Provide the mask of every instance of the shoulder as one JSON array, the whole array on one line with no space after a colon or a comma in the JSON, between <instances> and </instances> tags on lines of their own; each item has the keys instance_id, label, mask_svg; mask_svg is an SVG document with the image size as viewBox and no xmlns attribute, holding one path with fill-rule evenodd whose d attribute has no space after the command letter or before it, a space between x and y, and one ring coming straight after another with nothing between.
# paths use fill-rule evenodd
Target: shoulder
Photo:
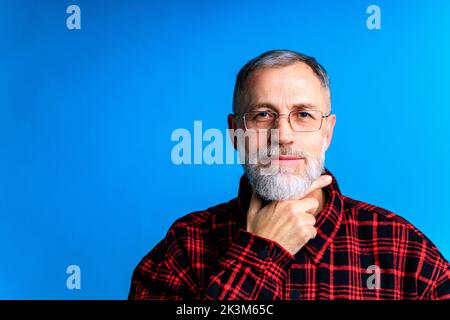
<instances>
[{"instance_id":1,"label":"shoulder","mask_svg":"<svg viewBox=\"0 0 450 320\"><path fill-rule=\"evenodd\" d=\"M424 234L420 231L412 224L407 220L399 215L379 206L351 198L346 196L342 196L344 207L345 213L352 218L362 223L367 222L370 224L381 223L381 225L395 225L406 229L414 234L420 238L426 238Z\"/></svg>"},{"instance_id":2,"label":"shoulder","mask_svg":"<svg viewBox=\"0 0 450 320\"><path fill-rule=\"evenodd\" d=\"M192 245L195 242L204 246L223 241L230 241L238 232L242 225L244 216L241 210L239 203L238 198L235 198L230 201L213 206L206 209L189 213L177 219L170 227L167 234L167 238Z\"/></svg>"},{"instance_id":3,"label":"shoulder","mask_svg":"<svg viewBox=\"0 0 450 320\"><path fill-rule=\"evenodd\" d=\"M448 268L448 263L435 245L428 237L409 221L397 214L384 208L368 203L343 196L344 208L344 215L348 220L353 222L362 229L370 230L371 236L375 241L392 245L392 250L396 251L400 254L405 253L411 257L426 261L439 267L444 269Z\"/></svg>"},{"instance_id":4,"label":"shoulder","mask_svg":"<svg viewBox=\"0 0 450 320\"><path fill-rule=\"evenodd\" d=\"M179 218L173 223L171 228L183 227L202 228L208 226L206 225L221 223L230 223L239 218L239 214L238 210L240 209L238 201L239 199L235 198L231 200L211 207L206 209L192 212L183 216Z\"/></svg>"},{"instance_id":5,"label":"shoulder","mask_svg":"<svg viewBox=\"0 0 450 320\"><path fill-rule=\"evenodd\" d=\"M345 214L349 216L361 224L370 225L378 224L381 228L384 226L390 227L391 226L399 227L407 231L416 239L431 242L422 232L406 219L391 211L376 205L354 199L346 196L342 196L344 205Z\"/></svg>"},{"instance_id":6,"label":"shoulder","mask_svg":"<svg viewBox=\"0 0 450 320\"><path fill-rule=\"evenodd\" d=\"M235 198L227 202L216 205L206 209L192 212L181 217L174 221L168 230L164 238L144 257L144 261L163 262L167 263L168 256L170 260L174 258L178 259L187 253L188 255L194 252L202 252L205 246L209 246L215 240L220 240L224 238L229 238L230 231L235 230L234 226L238 220L240 207L237 198Z\"/></svg>"}]
</instances>

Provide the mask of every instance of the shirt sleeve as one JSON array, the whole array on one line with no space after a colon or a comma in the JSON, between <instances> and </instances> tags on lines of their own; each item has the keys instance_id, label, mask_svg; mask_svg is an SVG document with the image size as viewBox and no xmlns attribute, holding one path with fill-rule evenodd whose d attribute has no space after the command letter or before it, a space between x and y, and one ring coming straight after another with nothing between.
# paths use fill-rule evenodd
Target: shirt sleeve
<instances>
[{"instance_id":1,"label":"shirt sleeve","mask_svg":"<svg viewBox=\"0 0 450 320\"><path fill-rule=\"evenodd\" d=\"M431 299L438 300L450 300L450 266L448 263L447 265L447 269L439 276L431 293Z\"/></svg>"},{"instance_id":2,"label":"shirt sleeve","mask_svg":"<svg viewBox=\"0 0 450 320\"><path fill-rule=\"evenodd\" d=\"M187 241L180 241L179 233L172 227L165 239L158 244L138 265L133 274L129 296L130 300L219 300L238 299L252 300L261 299L266 300L283 299L282 294L287 281L286 267L295 259L290 253L275 242L258 236L241 229L236 239L223 257L216 258L215 262L209 261L212 257L210 253L211 248L206 249L201 246L202 240L194 241L193 231L183 230L184 234L191 234ZM201 275L211 268L215 265L214 269L206 279L202 279ZM198 247L194 251L192 247Z\"/></svg>"}]
</instances>

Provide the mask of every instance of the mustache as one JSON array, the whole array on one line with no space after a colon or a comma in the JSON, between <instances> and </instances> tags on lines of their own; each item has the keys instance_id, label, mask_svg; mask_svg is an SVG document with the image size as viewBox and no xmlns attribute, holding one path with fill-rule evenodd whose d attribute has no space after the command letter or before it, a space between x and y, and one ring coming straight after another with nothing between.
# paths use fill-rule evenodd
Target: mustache
<instances>
[{"instance_id":1,"label":"mustache","mask_svg":"<svg viewBox=\"0 0 450 320\"><path fill-rule=\"evenodd\" d=\"M304 151L295 149L291 147L286 147L282 146L284 147L272 147L267 149L267 158L271 158L281 156L293 156L305 158L307 158L311 155L309 153Z\"/></svg>"},{"instance_id":2,"label":"mustache","mask_svg":"<svg viewBox=\"0 0 450 320\"><path fill-rule=\"evenodd\" d=\"M271 160L280 156L293 156L303 158L307 160L311 158L311 153L301 150L295 149L289 146L276 146L274 147L270 147L258 150L257 152L248 155L248 163L253 164L261 164L263 165L270 164Z\"/></svg>"}]
</instances>

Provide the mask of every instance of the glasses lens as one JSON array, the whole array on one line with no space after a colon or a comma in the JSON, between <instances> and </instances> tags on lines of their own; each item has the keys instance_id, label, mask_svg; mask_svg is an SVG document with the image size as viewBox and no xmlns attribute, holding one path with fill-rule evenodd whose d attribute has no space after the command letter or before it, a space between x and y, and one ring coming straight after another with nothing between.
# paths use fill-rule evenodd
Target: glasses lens
<instances>
[{"instance_id":1,"label":"glasses lens","mask_svg":"<svg viewBox=\"0 0 450 320\"><path fill-rule=\"evenodd\" d=\"M273 125L276 117L274 113L267 111L259 111L257 112L250 112L245 114L244 117L246 123L246 127L249 129L268 129L272 128Z\"/></svg>"},{"instance_id":2,"label":"glasses lens","mask_svg":"<svg viewBox=\"0 0 450 320\"><path fill-rule=\"evenodd\" d=\"M322 121L322 116L323 116L321 111L314 111L299 111L291 112L290 116L290 120L293 130L306 132L309 131L316 131L320 129Z\"/></svg>"}]
</instances>

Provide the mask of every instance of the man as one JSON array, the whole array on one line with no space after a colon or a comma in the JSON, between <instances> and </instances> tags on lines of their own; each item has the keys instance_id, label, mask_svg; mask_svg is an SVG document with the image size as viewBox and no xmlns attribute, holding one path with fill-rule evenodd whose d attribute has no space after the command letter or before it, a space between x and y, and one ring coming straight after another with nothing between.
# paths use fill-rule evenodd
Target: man
<instances>
[{"instance_id":1,"label":"man","mask_svg":"<svg viewBox=\"0 0 450 320\"><path fill-rule=\"evenodd\" d=\"M192 213L176 221L169 230L167 235L140 263L134 271L129 298L134 299L450 299L450 271L449 264L430 240L404 219L387 210L343 196L333 175L323 167L326 151L331 143L336 116L331 113L331 99L329 81L326 71L314 58L288 50L273 50L265 53L248 62L238 73L234 93L233 114L227 117L230 129L256 133L246 136L248 143L240 146L232 135L238 152L245 153L244 174L241 179L237 198L206 210Z\"/></svg>"}]
</instances>

